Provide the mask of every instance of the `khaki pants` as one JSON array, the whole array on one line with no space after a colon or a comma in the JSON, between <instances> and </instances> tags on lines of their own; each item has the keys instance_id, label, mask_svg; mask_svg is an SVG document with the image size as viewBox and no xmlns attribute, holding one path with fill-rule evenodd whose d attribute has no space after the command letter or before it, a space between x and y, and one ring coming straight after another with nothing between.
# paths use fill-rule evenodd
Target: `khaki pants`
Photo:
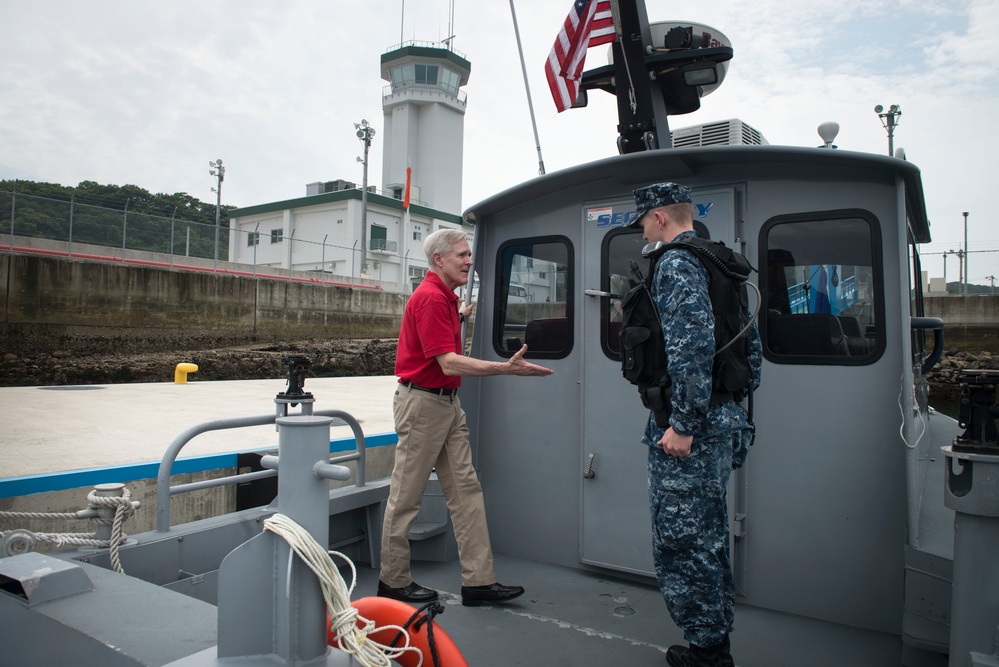
<instances>
[{"instance_id":1,"label":"khaki pants","mask_svg":"<svg viewBox=\"0 0 999 667\"><path fill-rule=\"evenodd\" d=\"M458 396L440 396L400 385L395 392L393 408L398 441L383 527L380 579L391 588L405 587L413 581L410 569L410 547L407 536L419 510L431 471L436 470L454 528L461 568L462 586L490 585L496 581L481 487L472 464L468 429Z\"/></svg>"}]
</instances>

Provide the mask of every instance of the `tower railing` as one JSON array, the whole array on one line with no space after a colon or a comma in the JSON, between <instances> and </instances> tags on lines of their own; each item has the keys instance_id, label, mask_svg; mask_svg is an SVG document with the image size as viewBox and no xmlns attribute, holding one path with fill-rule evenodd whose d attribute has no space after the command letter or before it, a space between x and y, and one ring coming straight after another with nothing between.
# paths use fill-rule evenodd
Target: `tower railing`
<instances>
[{"instance_id":1,"label":"tower railing","mask_svg":"<svg viewBox=\"0 0 999 667\"><path fill-rule=\"evenodd\" d=\"M383 98L387 98L399 93L412 91L432 93L442 93L457 100L460 105L466 105L467 101L467 95L465 91L459 90L453 86L448 86L442 83L419 83L415 81L409 81L405 80L400 82L388 85L383 88Z\"/></svg>"},{"instance_id":2,"label":"tower railing","mask_svg":"<svg viewBox=\"0 0 999 667\"><path fill-rule=\"evenodd\" d=\"M446 50L466 60L467 60L466 54L455 49L448 43L418 40L408 40L392 46L386 49L385 53L390 53L408 47L417 47L439 49Z\"/></svg>"}]
</instances>

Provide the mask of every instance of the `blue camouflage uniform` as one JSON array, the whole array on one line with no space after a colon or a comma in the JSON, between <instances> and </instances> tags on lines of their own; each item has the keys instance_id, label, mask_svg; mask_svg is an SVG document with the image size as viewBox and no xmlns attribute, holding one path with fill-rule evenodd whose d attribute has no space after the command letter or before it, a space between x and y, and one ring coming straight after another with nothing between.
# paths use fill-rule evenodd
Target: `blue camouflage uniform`
<instances>
[{"instance_id":1,"label":"blue camouflage uniform","mask_svg":"<svg viewBox=\"0 0 999 667\"><path fill-rule=\"evenodd\" d=\"M710 273L690 250L672 249L664 253L656 267L651 290L661 320L672 387L670 426L679 434L694 436L689 457L668 456L657 442L665 435L651 412L642 440L648 447L649 499L653 530L654 556L658 584L674 622L683 629L685 640L698 646L716 646L733 627L735 594L730 559L727 507L727 487L731 470L743 466L754 430L743 407L733 401L709 405L712 384L711 371L715 352L714 319L708 292ZM749 358L753 388L759 387L762 353L758 329L754 325L747 333L751 351ZM679 233L675 242L696 236L694 231Z\"/></svg>"}]
</instances>

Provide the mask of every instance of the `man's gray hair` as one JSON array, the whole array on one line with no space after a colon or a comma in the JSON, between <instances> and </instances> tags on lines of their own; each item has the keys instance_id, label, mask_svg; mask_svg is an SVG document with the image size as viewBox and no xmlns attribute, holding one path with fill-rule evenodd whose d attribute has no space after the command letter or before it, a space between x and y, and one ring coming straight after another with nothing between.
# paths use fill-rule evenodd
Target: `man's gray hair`
<instances>
[{"instance_id":1,"label":"man's gray hair","mask_svg":"<svg viewBox=\"0 0 999 667\"><path fill-rule=\"evenodd\" d=\"M445 256L451 252L451 247L456 244L466 240L466 236L464 232L458 229L442 228L428 236L425 240L423 246L428 262L432 267L434 264L433 259L434 255L438 253Z\"/></svg>"}]
</instances>

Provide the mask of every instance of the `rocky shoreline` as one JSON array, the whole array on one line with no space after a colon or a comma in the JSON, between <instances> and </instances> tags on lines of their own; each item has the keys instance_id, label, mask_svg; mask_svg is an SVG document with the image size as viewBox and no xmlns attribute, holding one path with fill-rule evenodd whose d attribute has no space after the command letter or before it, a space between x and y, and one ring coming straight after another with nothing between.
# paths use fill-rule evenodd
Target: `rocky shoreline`
<instances>
[{"instance_id":1,"label":"rocky shoreline","mask_svg":"<svg viewBox=\"0 0 999 667\"><path fill-rule=\"evenodd\" d=\"M96 349L89 353L72 353L58 350L27 356L6 353L0 361L0 386L46 386L172 382L176 364L184 362L196 363L200 369L188 377L190 382L285 378L288 370L282 359L290 355L303 355L311 361L308 376L313 377L337 377L391 375L394 371L397 339L345 339L341 340L312 340L169 352L111 351ZM963 371L969 369L999 370L999 354L952 349L945 352L943 358L929 374L931 405L955 417L960 390L956 377Z\"/></svg>"},{"instance_id":2,"label":"rocky shoreline","mask_svg":"<svg viewBox=\"0 0 999 667\"><path fill-rule=\"evenodd\" d=\"M927 376L930 387L930 405L944 413L956 418L960 393L960 386L957 381L960 374L968 370L999 370L999 354L994 354L990 352L972 352L955 350L945 351L940 361Z\"/></svg>"},{"instance_id":3,"label":"rocky shoreline","mask_svg":"<svg viewBox=\"0 0 999 667\"><path fill-rule=\"evenodd\" d=\"M58 350L30 355L5 354L0 361L0 386L48 386L172 382L176 365L183 362L195 363L200 369L188 377L190 382L205 381L287 378L288 367L281 360L288 355L303 355L311 361L308 373L310 377L342 377L388 375L393 374L397 339L344 339L317 341L311 340L197 350L186 350L162 352L112 352L96 349L88 353L74 353Z\"/></svg>"}]
</instances>

